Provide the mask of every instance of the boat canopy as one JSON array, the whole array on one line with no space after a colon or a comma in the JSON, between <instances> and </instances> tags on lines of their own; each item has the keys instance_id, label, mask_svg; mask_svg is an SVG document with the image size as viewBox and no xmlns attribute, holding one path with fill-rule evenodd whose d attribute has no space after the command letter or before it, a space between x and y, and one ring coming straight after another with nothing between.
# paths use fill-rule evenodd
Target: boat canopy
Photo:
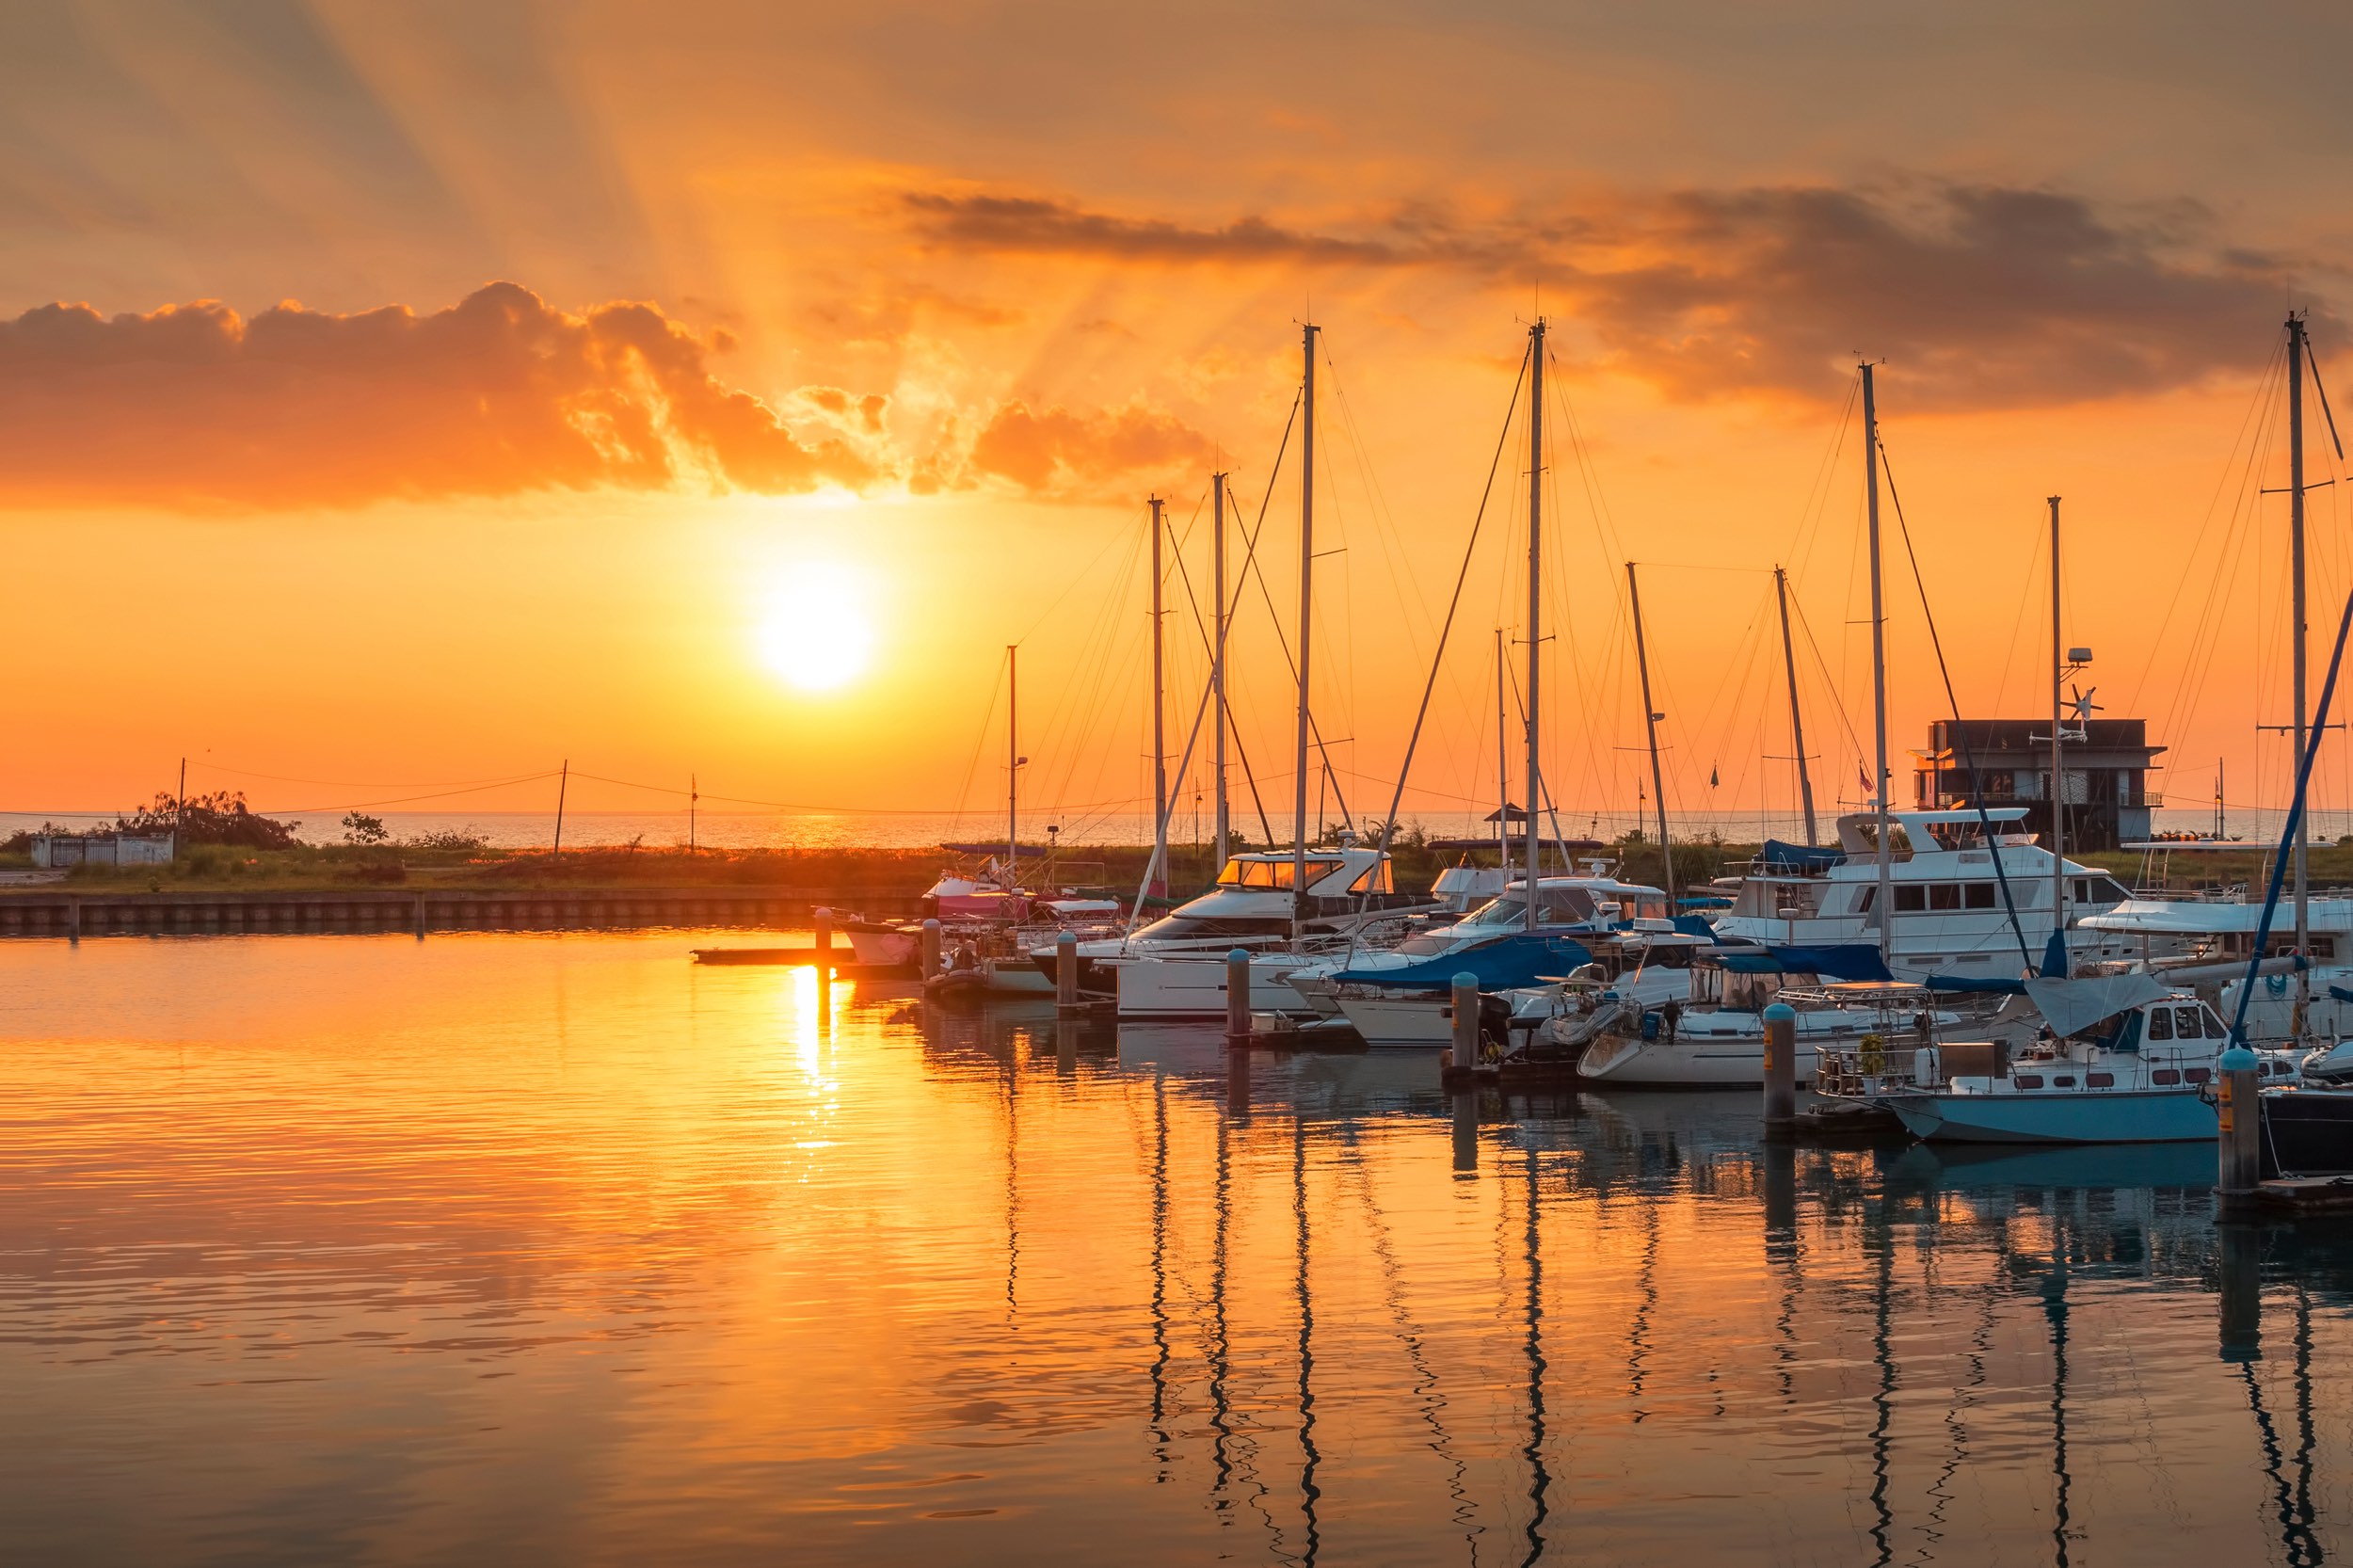
<instances>
[{"instance_id":1,"label":"boat canopy","mask_svg":"<svg viewBox=\"0 0 2353 1568\"><path fill-rule=\"evenodd\" d=\"M1593 953L1582 944L1565 937L1524 932L1399 968L1343 970L1331 977L1335 983L1363 984L1407 989L1440 989L1449 986L1458 973L1471 973L1482 991L1529 985L1543 978L1561 976L1592 961Z\"/></svg>"},{"instance_id":2,"label":"boat canopy","mask_svg":"<svg viewBox=\"0 0 2353 1568\"><path fill-rule=\"evenodd\" d=\"M1846 852L1834 846L1800 845L1768 838L1763 847L1760 860L1769 869L1812 872L1824 870L1841 860Z\"/></svg>"}]
</instances>

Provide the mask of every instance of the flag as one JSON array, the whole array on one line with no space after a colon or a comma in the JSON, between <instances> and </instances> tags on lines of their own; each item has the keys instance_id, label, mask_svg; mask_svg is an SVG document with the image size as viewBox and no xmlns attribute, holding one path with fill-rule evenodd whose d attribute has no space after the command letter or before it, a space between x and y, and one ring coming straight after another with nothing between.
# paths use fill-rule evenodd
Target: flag
<instances>
[{"instance_id":1,"label":"flag","mask_svg":"<svg viewBox=\"0 0 2353 1568\"><path fill-rule=\"evenodd\" d=\"M1867 797L1871 792L1872 787L1863 763L1859 760L1857 766L1859 786Z\"/></svg>"},{"instance_id":2,"label":"flag","mask_svg":"<svg viewBox=\"0 0 2353 1568\"><path fill-rule=\"evenodd\" d=\"M1711 769L1710 785L1711 789L1719 787L1720 781L1718 769L1712 765Z\"/></svg>"}]
</instances>

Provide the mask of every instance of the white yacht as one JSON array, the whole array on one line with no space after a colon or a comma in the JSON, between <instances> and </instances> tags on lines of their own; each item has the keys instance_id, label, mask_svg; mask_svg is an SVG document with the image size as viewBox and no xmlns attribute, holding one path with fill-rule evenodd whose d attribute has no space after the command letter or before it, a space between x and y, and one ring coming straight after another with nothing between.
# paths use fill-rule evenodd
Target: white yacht
<instances>
[{"instance_id":1,"label":"white yacht","mask_svg":"<svg viewBox=\"0 0 2353 1568\"><path fill-rule=\"evenodd\" d=\"M1985 810L1994 831L1990 845L1976 808L1891 811L1890 912L1875 908L1881 868L1869 812L1839 818L1839 851L1768 853L1743 877L1732 908L1711 921L1721 938L1774 946L1879 945L1883 920L1889 932L1888 969L1898 980L1921 980L1932 975L2009 979L2040 961L2053 928L2053 856L2032 835L2013 830L2025 808L2007 808ZM2068 860L2064 868L2071 965L2137 957L2137 949L2122 936L2089 926L2087 919L2128 902L2129 891L2105 872ZM2006 878L2027 953L2024 956L2000 890Z\"/></svg>"},{"instance_id":2,"label":"white yacht","mask_svg":"<svg viewBox=\"0 0 2353 1568\"><path fill-rule=\"evenodd\" d=\"M2265 910L2261 898L2181 896L2137 895L2122 904L2086 919L2082 924L2125 945L2129 953L2175 984L2212 984L2223 1014L2236 1017L2238 999ZM2310 938L2309 1007L2299 1032L2295 1016L2294 926L2284 911L2274 915L2263 966L2247 1011L2247 1034L2252 1043L2353 1034L2353 898L2327 897L2308 900Z\"/></svg>"},{"instance_id":3,"label":"white yacht","mask_svg":"<svg viewBox=\"0 0 2353 1568\"><path fill-rule=\"evenodd\" d=\"M1348 843L1337 849L1316 849L1305 856L1307 885L1303 898L1293 899L1294 851L1240 853L1227 860L1212 888L1128 936L1079 943L1079 990L1093 999L1116 998L1123 1018L1221 1016L1225 1009L1225 963L1236 948L1253 952L1253 1009L1302 1014L1312 1012L1286 984L1290 973L1361 936L1378 942L1403 932L1408 918L1438 908L1428 897L1395 893L1389 856L1377 848ZM1052 981L1057 977L1058 954L1049 947L1032 951L1032 962Z\"/></svg>"}]
</instances>

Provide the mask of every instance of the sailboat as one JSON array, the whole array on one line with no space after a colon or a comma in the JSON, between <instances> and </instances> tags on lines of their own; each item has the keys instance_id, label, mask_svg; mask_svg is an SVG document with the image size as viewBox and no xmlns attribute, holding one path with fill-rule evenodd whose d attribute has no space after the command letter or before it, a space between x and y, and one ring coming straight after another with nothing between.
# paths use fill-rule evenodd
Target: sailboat
<instances>
[{"instance_id":1,"label":"sailboat","mask_svg":"<svg viewBox=\"0 0 2353 1568\"><path fill-rule=\"evenodd\" d=\"M1396 892L1389 854L1343 831L1335 849L1309 845L1307 811L1312 718L1310 707L1316 352L1320 328L1310 322L1302 328L1301 589L1297 629L1293 844L1289 852L1235 853L1224 862L1213 888L1150 924L1119 938L1080 943L1078 986L1082 996L1115 998L1119 1016L1128 1019L1214 1017L1226 1011L1226 958L1237 949L1252 953L1253 1006L1297 1016L1314 1012L1286 983L1291 972L1377 930L1402 936L1410 918L1440 908L1428 897ZM1165 865L1169 807L1159 754L1156 720L1156 797L1159 803L1153 867ZM1221 622L1212 652L1212 691L1221 738L1224 732L1223 673L1229 628ZM1031 953L1033 965L1051 978L1059 975L1060 955L1044 948ZM1159 692L1157 613L1155 616L1155 690Z\"/></svg>"}]
</instances>

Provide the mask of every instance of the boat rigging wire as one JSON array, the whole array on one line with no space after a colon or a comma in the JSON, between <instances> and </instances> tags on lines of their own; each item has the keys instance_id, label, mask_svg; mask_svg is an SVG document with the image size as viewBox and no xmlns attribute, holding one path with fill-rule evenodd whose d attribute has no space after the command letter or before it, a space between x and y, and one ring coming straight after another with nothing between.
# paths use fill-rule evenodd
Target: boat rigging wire
<instances>
[{"instance_id":1,"label":"boat rigging wire","mask_svg":"<svg viewBox=\"0 0 2353 1568\"><path fill-rule=\"evenodd\" d=\"M1971 783L1970 792L2012 932L2026 968L2031 971L2036 964L2025 937L2001 855L1978 782L1978 776L1920 566L1901 504L1884 439L1877 441L1883 473L1921 604L1954 723L1953 737ZM2054 903L2052 943L2064 954L2064 909ZM2063 804L2056 792L2051 805L2055 824ZM1893 909L1878 912L1882 923L1892 920ZM1881 855L1889 853L1888 845L1878 845ZM1879 788L1885 792L1888 783L1882 779Z\"/></svg>"}]
</instances>

